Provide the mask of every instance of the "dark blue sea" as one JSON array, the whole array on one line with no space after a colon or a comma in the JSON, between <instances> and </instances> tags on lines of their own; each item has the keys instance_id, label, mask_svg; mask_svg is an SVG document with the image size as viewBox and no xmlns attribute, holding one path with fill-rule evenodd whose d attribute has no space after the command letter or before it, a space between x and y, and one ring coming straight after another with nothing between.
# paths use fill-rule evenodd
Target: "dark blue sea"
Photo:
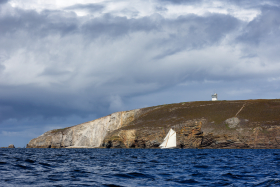
<instances>
[{"instance_id":1,"label":"dark blue sea","mask_svg":"<svg viewBox=\"0 0 280 187\"><path fill-rule=\"evenodd\" d=\"M228 150L174 149L170 150L152 149L23 149L18 148L14 149L0 149L0 186L107 186L216 186L280 186L280 150Z\"/></svg>"}]
</instances>

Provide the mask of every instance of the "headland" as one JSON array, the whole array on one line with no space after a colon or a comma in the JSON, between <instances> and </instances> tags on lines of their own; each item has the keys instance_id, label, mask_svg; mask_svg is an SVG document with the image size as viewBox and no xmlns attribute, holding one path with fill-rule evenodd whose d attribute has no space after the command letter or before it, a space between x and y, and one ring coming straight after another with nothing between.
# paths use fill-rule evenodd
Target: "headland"
<instances>
[{"instance_id":1,"label":"headland","mask_svg":"<svg viewBox=\"0 0 280 187\"><path fill-rule=\"evenodd\" d=\"M101 118L74 126L62 129L56 129L49 131L38 137L33 139L27 144L27 148L158 148L171 127L177 134L177 148L222 149L280 149L280 99L261 99L259 100L212 101L183 102L179 103L162 105L138 109L127 111L117 112Z\"/></svg>"}]
</instances>

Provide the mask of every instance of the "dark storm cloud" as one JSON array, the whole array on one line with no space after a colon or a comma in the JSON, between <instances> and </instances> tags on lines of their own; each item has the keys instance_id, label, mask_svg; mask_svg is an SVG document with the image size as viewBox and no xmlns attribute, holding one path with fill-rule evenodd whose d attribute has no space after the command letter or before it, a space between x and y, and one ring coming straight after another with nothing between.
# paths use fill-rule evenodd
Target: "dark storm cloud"
<instances>
[{"instance_id":1,"label":"dark storm cloud","mask_svg":"<svg viewBox=\"0 0 280 187\"><path fill-rule=\"evenodd\" d=\"M280 19L279 21L280 13L280 7L268 7L266 6L262 8L262 14L257 17L253 20L245 27L242 35L237 38L238 40L239 41L252 44L258 44L262 42L265 42L270 39L274 40L280 40L280 27L279 29L280 23Z\"/></svg>"},{"instance_id":2,"label":"dark storm cloud","mask_svg":"<svg viewBox=\"0 0 280 187\"><path fill-rule=\"evenodd\" d=\"M166 19L157 14L137 19L129 19L126 17L116 17L110 14L106 14L100 17L91 19L83 24L81 24L79 18L78 18L70 13L66 13L59 11L43 11L42 13L38 13L35 11L31 11L17 10L17 16L11 15L7 15L0 18L0 26L1 24L0 33L11 33L19 31L31 32L33 36L42 37L50 35L59 34L62 36L72 33L85 34L94 38L98 37L102 35L114 37L126 35L135 32L149 32L153 31L160 32L171 32L168 41L159 42L160 45L167 42L175 43L179 42L180 46L183 42L187 43L189 48L198 48L208 43L210 44L218 41L228 32L229 32L238 26L238 22L237 19L227 15L213 14L206 17L202 17L194 15L188 16L181 16L176 19ZM184 49L184 45L178 47Z\"/></svg>"},{"instance_id":3,"label":"dark storm cloud","mask_svg":"<svg viewBox=\"0 0 280 187\"><path fill-rule=\"evenodd\" d=\"M178 4L198 4L204 1L202 0L158 0L159 3L163 2L163 3Z\"/></svg>"},{"instance_id":4,"label":"dark storm cloud","mask_svg":"<svg viewBox=\"0 0 280 187\"><path fill-rule=\"evenodd\" d=\"M0 4L4 4L8 2L10 0L0 0Z\"/></svg>"},{"instance_id":5,"label":"dark storm cloud","mask_svg":"<svg viewBox=\"0 0 280 187\"><path fill-rule=\"evenodd\" d=\"M89 100L83 101L83 99L88 98L88 95L84 93L79 93L81 98L77 98L77 96L72 94L58 93L54 92L50 90L40 89L31 85L27 86L19 86L15 87L9 86L0 86L1 91L0 96L0 122L9 119L16 119L20 120L26 118L35 118L38 116L42 117L42 119L47 119L55 117L65 117L73 115L77 115L83 117L87 116L93 112L99 113L105 115L103 107L105 108L107 106L102 105L102 98L98 100ZM59 86L53 86L52 89L59 89Z\"/></svg>"},{"instance_id":6,"label":"dark storm cloud","mask_svg":"<svg viewBox=\"0 0 280 187\"><path fill-rule=\"evenodd\" d=\"M17 43L14 47L18 45L23 46L29 50L37 50L31 45L26 47L26 41L31 44L38 41L40 46L44 46L40 42L44 37L58 35L62 37L80 35L86 39L86 42L94 42L96 38L104 36L117 41L119 37L126 36L137 33L165 34L165 36L152 40L149 48L159 52L154 58L161 59L174 54L183 50L200 49L207 46L213 45L218 42L227 34L239 26L239 22L237 19L227 15L214 14L204 17L194 15L186 16L181 16L176 19L168 19L156 14L149 16L136 19L129 19L125 17L114 16L110 14L106 14L100 17L94 18L86 22L82 23L76 15L69 14L59 11L44 11L40 13L16 9L16 16L12 15L6 15L0 19L1 32L12 34L16 36L25 32L28 36ZM45 118L70 115L72 114L83 115L89 114L93 112L100 113L97 115L105 114L104 110L109 104L105 98L101 99L96 96L92 98L87 94L72 95L67 93L57 94L53 94L47 90L25 86L24 87L10 88L6 92L15 92L14 96L7 95L0 100L2 105L10 109L3 113L2 120L13 118L24 118L24 116L41 116ZM138 72L134 75L128 72L132 71L124 69L124 76L114 77L109 81L106 82L100 90L104 89L110 93L110 89L129 90L121 85L127 82L125 75L130 76L139 84L146 84L154 80L158 86L154 89L147 89L140 92L128 92L124 95L131 97L138 94L158 91L170 87L177 80L162 77L156 70L156 74L146 72L145 78ZM48 65L40 76L61 76L71 74L70 71L57 69ZM75 102L68 102L75 100L76 97L82 97L81 103L85 102L89 107L79 108ZM50 55L50 60L60 62L61 58ZM90 85L87 91L95 93L94 86ZM55 84L48 89L63 89ZM201 79L201 78L189 74L188 78ZM20 99L14 99L17 93L21 93ZM41 47L41 50L48 52L49 48ZM72 81L66 81L65 86L70 85ZM181 77L177 81L181 81L186 78ZM27 90L24 96L22 90ZM97 111L94 106L99 106ZM63 62L66 66L68 62ZM1 88L3 93L5 88ZM87 103L87 98L91 104ZM189 72L181 72L183 74Z\"/></svg>"},{"instance_id":7,"label":"dark storm cloud","mask_svg":"<svg viewBox=\"0 0 280 187\"><path fill-rule=\"evenodd\" d=\"M82 10L86 10L92 12L96 12L101 11L103 10L105 6L100 4L76 4L72 6L70 6L65 8L65 10L73 10L77 9Z\"/></svg>"},{"instance_id":8,"label":"dark storm cloud","mask_svg":"<svg viewBox=\"0 0 280 187\"><path fill-rule=\"evenodd\" d=\"M0 32L3 34L10 34L14 33L18 31L24 31L32 35L32 37L41 37L53 34L59 34L63 35L73 31L77 29L77 20L75 15L71 15L71 13L66 13L59 11L48 11L46 10L41 13L35 12L37 11L16 9L15 10L16 15L12 14L5 15L0 17Z\"/></svg>"},{"instance_id":9,"label":"dark storm cloud","mask_svg":"<svg viewBox=\"0 0 280 187\"><path fill-rule=\"evenodd\" d=\"M255 1L247 0L217 0L217 2L221 2L227 4L231 4L239 6L243 8L247 8L261 6L265 4L270 4L272 3L279 6L279 1L277 0L253 0ZM216 1L198 0L156 0L160 3L165 3L179 5L198 5L204 3L212 3Z\"/></svg>"},{"instance_id":10,"label":"dark storm cloud","mask_svg":"<svg viewBox=\"0 0 280 187\"><path fill-rule=\"evenodd\" d=\"M221 2L226 2L232 4L242 7L248 7L246 8L255 7L262 6L266 4L269 4L274 3L272 4L280 6L279 5L279 1L277 0L253 0L255 1L247 0L226 0Z\"/></svg>"},{"instance_id":11,"label":"dark storm cloud","mask_svg":"<svg viewBox=\"0 0 280 187\"><path fill-rule=\"evenodd\" d=\"M102 17L93 19L81 27L81 31L94 38L103 35L114 37L123 36L131 33L140 32L162 32L169 33L168 38L160 40L153 44L156 47L164 46L169 48L162 52L167 55L186 49L198 49L219 42L224 36L238 27L240 23L236 18L228 15L214 14L204 17L194 15L186 16L181 16L176 19L166 19L159 15L154 15L147 17L136 19L129 19L125 17L115 17L109 14L107 14Z\"/></svg>"},{"instance_id":12,"label":"dark storm cloud","mask_svg":"<svg viewBox=\"0 0 280 187\"><path fill-rule=\"evenodd\" d=\"M129 19L126 17L116 17L109 14L105 14L104 16L97 18L93 19L82 26L82 32L84 32L88 35L94 37L94 38L99 36L100 35L104 35L113 37L122 36L126 35L132 32L150 32L150 31L159 29L159 25L148 17L146 17L138 19Z\"/></svg>"},{"instance_id":13,"label":"dark storm cloud","mask_svg":"<svg viewBox=\"0 0 280 187\"><path fill-rule=\"evenodd\" d=\"M45 37L45 36L58 34L62 36L75 32L79 34L86 33L94 38L103 35L108 35L113 37L128 34L128 32L149 31L157 29L158 25L147 17L139 19L129 19L126 17L116 17L109 14L106 14L98 18L94 18L83 24L81 24L79 18L74 15L70 13L65 13L61 11L54 11L46 10L41 13L34 11L28 11L17 9L16 11L17 15L6 15L0 18L0 26L1 24L0 32L3 34L9 34L23 31L28 33L34 37Z\"/></svg>"},{"instance_id":14,"label":"dark storm cloud","mask_svg":"<svg viewBox=\"0 0 280 187\"><path fill-rule=\"evenodd\" d=\"M164 12L168 11L168 9L162 6L157 6L156 5L155 10L160 12Z\"/></svg>"},{"instance_id":15,"label":"dark storm cloud","mask_svg":"<svg viewBox=\"0 0 280 187\"><path fill-rule=\"evenodd\" d=\"M157 47L160 46L169 46L164 52L155 58L162 58L166 56L171 55L186 49L188 50L197 49L209 46L214 44L218 42L229 33L237 29L240 23L237 19L231 16L225 15L216 14L212 14L206 17L202 17L193 15L189 16L181 16L174 20L167 20L164 25L169 28L176 28L174 33L170 34L169 38L159 42Z\"/></svg>"}]
</instances>

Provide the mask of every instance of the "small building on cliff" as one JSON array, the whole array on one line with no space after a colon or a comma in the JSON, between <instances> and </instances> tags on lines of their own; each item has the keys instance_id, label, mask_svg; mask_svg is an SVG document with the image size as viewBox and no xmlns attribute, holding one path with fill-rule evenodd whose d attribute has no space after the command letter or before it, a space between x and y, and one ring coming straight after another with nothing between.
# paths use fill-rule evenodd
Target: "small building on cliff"
<instances>
[{"instance_id":1,"label":"small building on cliff","mask_svg":"<svg viewBox=\"0 0 280 187\"><path fill-rule=\"evenodd\" d=\"M212 101L217 101L218 100L217 95L217 93L216 93L212 95Z\"/></svg>"}]
</instances>

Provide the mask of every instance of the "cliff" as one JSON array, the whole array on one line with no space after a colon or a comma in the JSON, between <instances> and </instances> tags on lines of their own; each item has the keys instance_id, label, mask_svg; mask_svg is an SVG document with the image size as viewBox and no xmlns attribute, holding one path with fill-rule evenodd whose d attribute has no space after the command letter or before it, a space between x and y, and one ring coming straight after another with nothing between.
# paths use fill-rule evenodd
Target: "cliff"
<instances>
[{"instance_id":1,"label":"cliff","mask_svg":"<svg viewBox=\"0 0 280 187\"><path fill-rule=\"evenodd\" d=\"M177 148L280 148L280 99L273 100L252 100L230 101L205 101L171 104L145 108L134 110L114 113L108 116L75 126L62 129L51 130L32 140L28 143L27 148L31 148L94 147L121 148L158 148L171 127L177 132Z\"/></svg>"},{"instance_id":2,"label":"cliff","mask_svg":"<svg viewBox=\"0 0 280 187\"><path fill-rule=\"evenodd\" d=\"M80 124L75 126L62 129L57 129L49 131L38 137L32 140L27 144L27 148L52 148L75 147L99 147L102 143L104 139L109 133L114 131L134 120L134 116L136 115L138 110L132 110L134 111L120 112L114 113L108 116L104 117L88 122Z\"/></svg>"}]
</instances>

